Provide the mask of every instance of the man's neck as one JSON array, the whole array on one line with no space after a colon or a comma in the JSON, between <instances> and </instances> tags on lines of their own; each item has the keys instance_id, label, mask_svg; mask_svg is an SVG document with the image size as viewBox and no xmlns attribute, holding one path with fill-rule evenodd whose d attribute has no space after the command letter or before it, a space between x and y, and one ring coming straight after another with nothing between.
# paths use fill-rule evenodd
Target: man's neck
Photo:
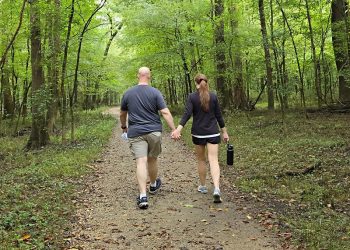
<instances>
[{"instance_id":1,"label":"man's neck","mask_svg":"<svg viewBox=\"0 0 350 250\"><path fill-rule=\"evenodd\" d=\"M144 82L140 81L138 85L141 85L146 86L150 84L148 82Z\"/></svg>"}]
</instances>

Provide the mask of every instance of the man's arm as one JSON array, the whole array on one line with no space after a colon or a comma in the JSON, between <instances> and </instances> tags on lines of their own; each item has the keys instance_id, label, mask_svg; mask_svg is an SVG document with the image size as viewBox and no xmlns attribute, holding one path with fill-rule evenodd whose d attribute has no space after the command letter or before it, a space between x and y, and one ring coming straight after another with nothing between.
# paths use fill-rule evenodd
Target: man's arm
<instances>
[{"instance_id":1,"label":"man's arm","mask_svg":"<svg viewBox=\"0 0 350 250\"><path fill-rule=\"evenodd\" d=\"M160 111L163 117L172 131L174 131L176 129L175 126L173 119L173 118L169 109L167 108L165 108L161 110Z\"/></svg>"},{"instance_id":2,"label":"man's arm","mask_svg":"<svg viewBox=\"0 0 350 250\"><path fill-rule=\"evenodd\" d=\"M127 120L127 111L122 111L121 109L120 114L120 119L121 127L123 130L123 132L127 132L127 128L126 124Z\"/></svg>"}]
</instances>

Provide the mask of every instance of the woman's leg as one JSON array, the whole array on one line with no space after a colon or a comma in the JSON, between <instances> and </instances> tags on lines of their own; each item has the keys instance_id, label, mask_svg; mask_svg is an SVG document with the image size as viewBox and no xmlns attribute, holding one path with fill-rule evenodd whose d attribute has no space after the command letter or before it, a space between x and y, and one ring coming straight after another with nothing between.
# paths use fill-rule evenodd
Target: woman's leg
<instances>
[{"instance_id":1,"label":"woman's leg","mask_svg":"<svg viewBox=\"0 0 350 250\"><path fill-rule=\"evenodd\" d=\"M199 175L200 183L201 186L205 186L207 170L206 167L205 147L204 145L196 145L196 153L198 164L198 171Z\"/></svg>"},{"instance_id":2,"label":"woman's leg","mask_svg":"<svg viewBox=\"0 0 350 250\"><path fill-rule=\"evenodd\" d=\"M211 173L214 186L215 189L219 190L220 182L220 170L218 158L218 153L219 145L217 144L212 144L208 143L207 145L208 151L208 158L210 166Z\"/></svg>"}]
</instances>

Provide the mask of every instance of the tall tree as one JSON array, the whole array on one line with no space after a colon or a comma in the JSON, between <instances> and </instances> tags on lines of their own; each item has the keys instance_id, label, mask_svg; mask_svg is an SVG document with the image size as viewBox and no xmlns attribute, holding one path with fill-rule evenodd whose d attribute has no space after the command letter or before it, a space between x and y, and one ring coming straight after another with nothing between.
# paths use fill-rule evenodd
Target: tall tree
<instances>
[{"instance_id":1,"label":"tall tree","mask_svg":"<svg viewBox=\"0 0 350 250\"><path fill-rule=\"evenodd\" d=\"M268 109L270 110L274 110L274 92L272 68L269 42L268 40L266 24L264 0L259 0L259 11L261 30L263 40L263 44L265 56L266 74L267 83L268 101Z\"/></svg>"},{"instance_id":2,"label":"tall tree","mask_svg":"<svg viewBox=\"0 0 350 250\"><path fill-rule=\"evenodd\" d=\"M227 66L226 66L225 43L225 28L223 16L224 12L224 0L215 0L214 5L214 15L217 21L215 25L214 31L215 51L216 81L216 88L218 92L220 102L223 108L226 108L228 105L227 93L226 88L226 70Z\"/></svg>"},{"instance_id":3,"label":"tall tree","mask_svg":"<svg viewBox=\"0 0 350 250\"><path fill-rule=\"evenodd\" d=\"M333 0L331 6L332 16L331 20L332 26L332 37L334 53L338 72L339 86L339 98L340 102L346 103L350 103L350 58L349 53L350 49L349 44L349 34L350 30L348 26L348 0Z\"/></svg>"},{"instance_id":4,"label":"tall tree","mask_svg":"<svg viewBox=\"0 0 350 250\"><path fill-rule=\"evenodd\" d=\"M54 7L50 12L49 16L50 20L49 19L50 27L49 38L50 50L51 54L50 57L51 61L49 69L50 69L49 75L51 79L49 89L50 87L50 104L48 108L48 131L52 134L55 124L58 113L59 93L58 89L59 87L59 63L61 47L61 39L60 35L61 27L61 0L54 0L51 3Z\"/></svg>"},{"instance_id":5,"label":"tall tree","mask_svg":"<svg viewBox=\"0 0 350 250\"><path fill-rule=\"evenodd\" d=\"M81 57L81 53L83 42L84 36L88 29L95 15L103 8L106 3L106 0L101 0L101 1L98 5L93 11L85 23L83 28L80 34L79 35L79 41L77 53L76 63L74 76L73 91L72 95L73 103L74 105L77 101L78 97L78 78L80 62Z\"/></svg>"},{"instance_id":6,"label":"tall tree","mask_svg":"<svg viewBox=\"0 0 350 250\"><path fill-rule=\"evenodd\" d=\"M231 37L229 45L229 55L231 63L231 70L234 76L233 83L232 95L233 95L232 101L234 108L241 109L248 109L248 103L246 94L244 86L243 71L243 66L242 57L241 46L238 35L237 36L238 31L238 27L237 8L231 0L228 9L230 17L230 25Z\"/></svg>"},{"instance_id":7,"label":"tall tree","mask_svg":"<svg viewBox=\"0 0 350 250\"><path fill-rule=\"evenodd\" d=\"M11 88L10 79L9 68L8 70L6 66L0 71L2 71L1 80L1 85L3 97L3 104L4 118L8 118L13 116L14 114L14 105L12 93Z\"/></svg>"},{"instance_id":8,"label":"tall tree","mask_svg":"<svg viewBox=\"0 0 350 250\"><path fill-rule=\"evenodd\" d=\"M308 22L309 31L310 37L312 56L312 58L314 69L315 85L317 98L318 102L318 106L321 107L322 103L322 98L321 83L321 79L320 72L321 74L320 64L317 56L316 55L316 48L314 38L314 34L313 29L311 16L310 12L309 1L305 0L305 4Z\"/></svg>"},{"instance_id":9,"label":"tall tree","mask_svg":"<svg viewBox=\"0 0 350 250\"><path fill-rule=\"evenodd\" d=\"M31 35L31 56L32 78L32 128L30 137L26 147L29 149L37 149L41 147L46 145L49 141L49 135L47 130L46 115L46 109L45 98L46 98L44 86L44 77L42 61L41 37L40 16L40 10L38 0L30 0L30 21L31 29L30 27Z\"/></svg>"},{"instance_id":10,"label":"tall tree","mask_svg":"<svg viewBox=\"0 0 350 250\"><path fill-rule=\"evenodd\" d=\"M75 0L71 0L71 6L68 23L67 31L64 48L62 65L61 78L60 92L62 101L61 105L62 123L62 141L66 140L65 139L65 134L64 130L66 123L67 103L67 97L65 89L65 81L67 69L67 65L69 48L69 43L71 35L72 25L74 17L75 11Z\"/></svg>"}]
</instances>

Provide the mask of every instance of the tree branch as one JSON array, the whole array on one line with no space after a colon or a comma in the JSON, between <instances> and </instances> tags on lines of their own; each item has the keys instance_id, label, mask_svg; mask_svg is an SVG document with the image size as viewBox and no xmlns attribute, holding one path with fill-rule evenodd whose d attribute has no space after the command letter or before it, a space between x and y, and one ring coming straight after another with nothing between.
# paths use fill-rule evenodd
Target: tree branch
<instances>
[{"instance_id":1,"label":"tree branch","mask_svg":"<svg viewBox=\"0 0 350 250\"><path fill-rule=\"evenodd\" d=\"M17 36L22 25L23 18L25 7L27 0L24 0L22 6L20 13L19 22L19 23L16 30L11 39L9 44L7 46L1 58L0 63L0 69L2 70L5 64L6 59L8 52L14 43Z\"/></svg>"}]
</instances>

